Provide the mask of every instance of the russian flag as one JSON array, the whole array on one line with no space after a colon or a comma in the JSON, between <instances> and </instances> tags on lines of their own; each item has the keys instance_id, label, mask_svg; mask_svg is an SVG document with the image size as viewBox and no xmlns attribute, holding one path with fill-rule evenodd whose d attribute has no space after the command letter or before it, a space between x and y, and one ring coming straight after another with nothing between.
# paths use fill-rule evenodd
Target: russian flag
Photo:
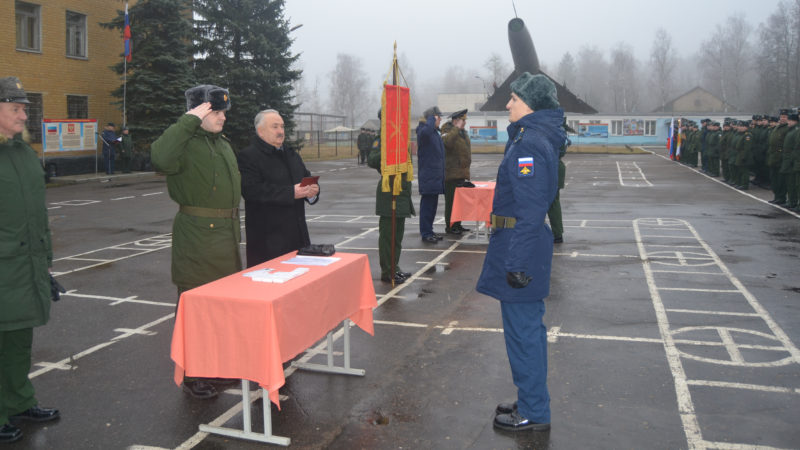
<instances>
[{"instance_id":1,"label":"russian flag","mask_svg":"<svg viewBox=\"0 0 800 450\"><path fill-rule=\"evenodd\" d=\"M130 26L128 10L128 4L126 1L125 13L125 17L123 33L124 43L124 52L125 58L127 62L131 62L132 57L131 54L131 45L130 41L131 37L131 33Z\"/></svg>"}]
</instances>

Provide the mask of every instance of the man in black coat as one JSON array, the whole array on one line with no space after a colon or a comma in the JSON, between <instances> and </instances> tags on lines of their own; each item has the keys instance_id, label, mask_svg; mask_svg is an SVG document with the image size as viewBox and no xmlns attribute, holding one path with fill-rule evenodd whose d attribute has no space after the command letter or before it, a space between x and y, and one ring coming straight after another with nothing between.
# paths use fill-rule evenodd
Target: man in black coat
<instances>
[{"instance_id":1,"label":"man in black coat","mask_svg":"<svg viewBox=\"0 0 800 450\"><path fill-rule=\"evenodd\" d=\"M265 110L258 113L255 118L256 135L251 144L238 154L238 162L242 183L242 196L245 200L246 251L248 268L311 244L305 217L305 203L314 204L319 200L319 184L301 186L301 180L310 175L298 153L292 149L283 148L284 138L284 121L276 110Z\"/></svg>"}]
</instances>

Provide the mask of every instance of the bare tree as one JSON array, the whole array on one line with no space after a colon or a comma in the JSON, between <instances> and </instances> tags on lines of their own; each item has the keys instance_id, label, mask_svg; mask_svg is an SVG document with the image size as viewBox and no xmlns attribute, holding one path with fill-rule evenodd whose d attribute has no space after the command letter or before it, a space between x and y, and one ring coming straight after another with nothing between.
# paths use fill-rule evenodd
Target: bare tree
<instances>
[{"instance_id":1,"label":"bare tree","mask_svg":"<svg viewBox=\"0 0 800 450\"><path fill-rule=\"evenodd\" d=\"M756 67L758 82L754 104L757 111L774 111L779 108L797 104L800 99L800 2L796 0L790 3L780 2L775 12L769 16L765 24L761 25L759 31L759 48Z\"/></svg>"},{"instance_id":2,"label":"bare tree","mask_svg":"<svg viewBox=\"0 0 800 450\"><path fill-rule=\"evenodd\" d=\"M613 108L615 112L627 113L637 111L639 99L638 78L636 75L637 65L631 45L620 43L611 51L611 63L609 67L609 93L612 99Z\"/></svg>"},{"instance_id":3,"label":"bare tree","mask_svg":"<svg viewBox=\"0 0 800 450\"><path fill-rule=\"evenodd\" d=\"M487 70L489 84L496 86L500 86L511 72L509 64L497 53L493 52L484 63L483 67Z\"/></svg>"},{"instance_id":4,"label":"bare tree","mask_svg":"<svg viewBox=\"0 0 800 450\"><path fill-rule=\"evenodd\" d=\"M595 46L585 46L580 49L577 58L577 78L573 91L582 99L600 111L608 110L609 106L608 97L605 92L608 90L608 65L602 52Z\"/></svg>"},{"instance_id":5,"label":"bare tree","mask_svg":"<svg viewBox=\"0 0 800 450\"><path fill-rule=\"evenodd\" d=\"M346 116L346 123L351 127L366 116L366 110L369 103L369 93L367 87L367 79L361 59L352 55L340 53L337 56L337 64L331 73L330 84L330 109Z\"/></svg>"},{"instance_id":6,"label":"bare tree","mask_svg":"<svg viewBox=\"0 0 800 450\"><path fill-rule=\"evenodd\" d=\"M725 22L725 26L717 25L715 32L708 41L703 42L701 52L701 68L711 90L717 94L727 103L741 109L743 105L744 96L743 94L747 76L752 67L749 63L751 51L748 39L753 29L745 20L742 14L730 16Z\"/></svg>"},{"instance_id":7,"label":"bare tree","mask_svg":"<svg viewBox=\"0 0 800 450\"><path fill-rule=\"evenodd\" d=\"M563 56L558 65L556 76L557 78L564 86L569 88L574 87L577 77L577 68L576 63L570 52L566 52Z\"/></svg>"},{"instance_id":8,"label":"bare tree","mask_svg":"<svg viewBox=\"0 0 800 450\"><path fill-rule=\"evenodd\" d=\"M656 33L651 49L650 60L652 75L650 82L656 94L659 107L663 110L667 102L673 96L674 82L674 74L677 62L677 58L672 43L671 35L663 28L659 28Z\"/></svg>"}]
</instances>

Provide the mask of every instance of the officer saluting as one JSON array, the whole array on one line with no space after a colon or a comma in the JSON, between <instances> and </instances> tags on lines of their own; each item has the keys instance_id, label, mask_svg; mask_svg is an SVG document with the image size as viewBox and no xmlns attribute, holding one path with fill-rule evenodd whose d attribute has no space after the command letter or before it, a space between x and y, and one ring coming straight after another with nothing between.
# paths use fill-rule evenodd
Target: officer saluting
<instances>
[{"instance_id":1,"label":"officer saluting","mask_svg":"<svg viewBox=\"0 0 800 450\"><path fill-rule=\"evenodd\" d=\"M558 187L558 150L566 141L563 110L559 108L554 84L544 76L525 72L511 84L511 99L506 107L509 111L508 139L503 159L498 170L491 218L493 231L476 290L500 300L506 345L514 382L518 389L518 402L497 405L494 427L512 431L526 430L545 431L550 429L550 400L547 388L547 343L546 329L542 321L545 310L543 299L549 295L550 277L554 235L545 223L545 216L556 195Z\"/></svg>"}]
</instances>

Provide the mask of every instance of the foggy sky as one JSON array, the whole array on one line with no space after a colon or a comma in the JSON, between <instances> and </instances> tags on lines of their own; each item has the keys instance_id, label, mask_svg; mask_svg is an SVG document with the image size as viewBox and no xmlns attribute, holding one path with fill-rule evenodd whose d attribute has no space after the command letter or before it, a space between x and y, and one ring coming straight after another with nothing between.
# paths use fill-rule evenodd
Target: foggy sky
<instances>
[{"instance_id":1,"label":"foggy sky","mask_svg":"<svg viewBox=\"0 0 800 450\"><path fill-rule=\"evenodd\" d=\"M285 15L291 26L303 25L292 33L294 53L299 53L305 79L312 83L317 79L321 91L327 94L329 74L335 66L337 53L347 53L361 58L370 84L377 92L390 66L393 42L397 41L399 55L405 54L418 80L440 77L448 67L459 66L483 74L483 64L492 52L498 52L508 64L512 64L507 35L507 22L515 16L511 1L461 0L286 0ZM630 43L638 60L647 62L657 27L664 27L670 34L681 58L697 52L701 42L710 38L716 26L735 13L742 13L755 30L776 8L779 0L769 0L757 2L740 0L681 0L661 1L639 0L572 0L568 2L516 0L516 15L524 20L530 32L542 64L548 66L551 77L564 53L570 51L574 57L583 45L597 46L608 57L608 51L621 42Z\"/></svg>"}]
</instances>

